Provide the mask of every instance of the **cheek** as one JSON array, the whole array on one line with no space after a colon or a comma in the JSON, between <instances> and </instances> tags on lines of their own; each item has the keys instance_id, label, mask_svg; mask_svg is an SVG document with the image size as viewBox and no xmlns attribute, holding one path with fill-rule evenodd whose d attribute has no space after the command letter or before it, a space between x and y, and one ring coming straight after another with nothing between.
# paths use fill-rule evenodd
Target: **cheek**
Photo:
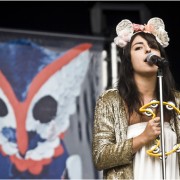
<instances>
[{"instance_id":1,"label":"cheek","mask_svg":"<svg viewBox=\"0 0 180 180\"><path fill-rule=\"evenodd\" d=\"M132 64L132 66L133 70L138 71L138 70L140 67L141 66L137 63L136 63Z\"/></svg>"},{"instance_id":2,"label":"cheek","mask_svg":"<svg viewBox=\"0 0 180 180\"><path fill-rule=\"evenodd\" d=\"M138 58L132 58L131 61L133 69L136 69L138 67L140 62L139 62Z\"/></svg>"}]
</instances>

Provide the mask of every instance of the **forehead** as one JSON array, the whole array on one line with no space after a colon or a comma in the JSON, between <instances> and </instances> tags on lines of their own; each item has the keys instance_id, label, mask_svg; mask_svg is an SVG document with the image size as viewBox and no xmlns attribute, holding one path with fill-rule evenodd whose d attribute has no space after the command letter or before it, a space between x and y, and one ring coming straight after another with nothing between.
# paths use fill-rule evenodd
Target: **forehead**
<instances>
[{"instance_id":1,"label":"forehead","mask_svg":"<svg viewBox=\"0 0 180 180\"><path fill-rule=\"evenodd\" d=\"M132 45L138 42L146 42L148 41L139 35L137 35L132 42Z\"/></svg>"}]
</instances>

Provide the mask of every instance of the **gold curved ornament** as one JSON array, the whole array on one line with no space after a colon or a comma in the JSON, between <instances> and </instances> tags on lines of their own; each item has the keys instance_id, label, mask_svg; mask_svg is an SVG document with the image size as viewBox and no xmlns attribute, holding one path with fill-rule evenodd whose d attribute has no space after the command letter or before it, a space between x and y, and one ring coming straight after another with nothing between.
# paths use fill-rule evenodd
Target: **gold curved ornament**
<instances>
[{"instance_id":1,"label":"gold curved ornament","mask_svg":"<svg viewBox=\"0 0 180 180\"><path fill-rule=\"evenodd\" d=\"M153 111L152 108L156 108L160 103L160 102L156 100L152 100L151 102L143 106L139 109L140 112L148 116L148 117L152 116L152 119L156 117L156 115ZM157 138L155 141L155 145L152 146L151 149L147 150L146 153L151 156L155 157L159 157L161 160L162 156L162 155L160 151L160 140ZM172 102L163 102L163 106L164 104L168 110L173 110L173 109L178 113L178 117L180 120L180 110L177 108L176 108L174 103ZM172 150L169 151L165 153L165 155L166 157L171 154L175 152L180 152L180 144L175 144Z\"/></svg>"}]
</instances>

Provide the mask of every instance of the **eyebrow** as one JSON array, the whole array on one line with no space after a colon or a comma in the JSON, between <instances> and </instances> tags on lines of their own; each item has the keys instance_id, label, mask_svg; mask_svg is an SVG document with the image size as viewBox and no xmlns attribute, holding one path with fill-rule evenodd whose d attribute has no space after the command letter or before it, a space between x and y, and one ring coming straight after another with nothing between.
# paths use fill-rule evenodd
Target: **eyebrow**
<instances>
[{"instance_id":1,"label":"eyebrow","mask_svg":"<svg viewBox=\"0 0 180 180\"><path fill-rule=\"evenodd\" d=\"M132 47L138 44L145 44L142 42L138 42L133 45L132 46Z\"/></svg>"}]
</instances>

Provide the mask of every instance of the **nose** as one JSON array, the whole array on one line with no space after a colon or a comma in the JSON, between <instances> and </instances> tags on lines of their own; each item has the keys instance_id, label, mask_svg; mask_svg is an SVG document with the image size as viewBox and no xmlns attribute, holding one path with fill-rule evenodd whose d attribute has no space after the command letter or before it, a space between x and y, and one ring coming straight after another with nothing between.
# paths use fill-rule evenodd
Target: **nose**
<instances>
[{"instance_id":1,"label":"nose","mask_svg":"<svg viewBox=\"0 0 180 180\"><path fill-rule=\"evenodd\" d=\"M147 52L145 53L150 53L151 51L151 49L148 45L145 50Z\"/></svg>"}]
</instances>

